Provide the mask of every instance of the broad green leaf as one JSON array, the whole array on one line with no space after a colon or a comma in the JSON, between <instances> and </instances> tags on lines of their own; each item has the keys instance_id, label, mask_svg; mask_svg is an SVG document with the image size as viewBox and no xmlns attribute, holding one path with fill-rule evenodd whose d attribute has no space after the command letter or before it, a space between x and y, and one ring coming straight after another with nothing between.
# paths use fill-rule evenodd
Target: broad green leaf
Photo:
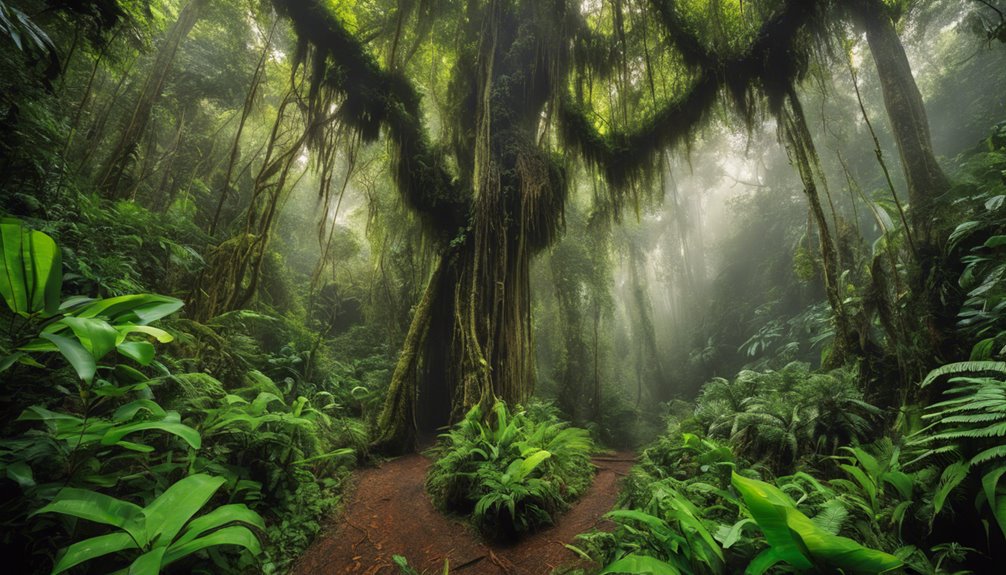
<instances>
[{"instance_id":1,"label":"broad green leaf","mask_svg":"<svg viewBox=\"0 0 1006 575\"><path fill-rule=\"evenodd\" d=\"M793 503L780 491L772 485L759 481L745 478L734 473L732 480L734 486L742 495L753 517L765 534L773 550L771 554L753 561L746 573L760 573L777 561L784 561L799 569L819 568L823 566L849 574L874 574L886 572L901 567L902 561L893 555L865 547L851 539L830 534L797 509Z\"/></svg>"},{"instance_id":2,"label":"broad green leaf","mask_svg":"<svg viewBox=\"0 0 1006 575\"><path fill-rule=\"evenodd\" d=\"M614 510L606 514L604 517L615 520L633 520L642 523L650 528L658 537L665 538L670 534L670 527L666 521L662 519L638 510L628 509L620 509Z\"/></svg>"},{"instance_id":3,"label":"broad green leaf","mask_svg":"<svg viewBox=\"0 0 1006 575\"><path fill-rule=\"evenodd\" d=\"M165 566L205 548L221 545L235 545L243 547L254 555L258 555L262 550L258 539L252 531L242 526L230 526L211 533L207 535L182 544L173 545L168 548L162 564Z\"/></svg>"},{"instance_id":4,"label":"broad green leaf","mask_svg":"<svg viewBox=\"0 0 1006 575\"><path fill-rule=\"evenodd\" d=\"M66 336L52 333L43 333L39 336L54 344L59 351L75 370L79 378L88 383L92 381L96 373L97 367L94 356L78 342Z\"/></svg>"},{"instance_id":5,"label":"broad green leaf","mask_svg":"<svg viewBox=\"0 0 1006 575\"><path fill-rule=\"evenodd\" d=\"M51 575L57 575L89 560L106 555L130 549L137 549L136 544L127 532L117 532L109 534L91 538L71 544L58 560Z\"/></svg>"},{"instance_id":6,"label":"broad green leaf","mask_svg":"<svg viewBox=\"0 0 1006 575\"><path fill-rule=\"evenodd\" d=\"M747 525L755 523L751 518L743 518L735 523L731 526L721 525L715 537L721 544L724 549L728 549L739 540L743 532L743 528Z\"/></svg>"},{"instance_id":7,"label":"broad green leaf","mask_svg":"<svg viewBox=\"0 0 1006 575\"><path fill-rule=\"evenodd\" d=\"M995 248L1003 246L1006 246L1006 235L998 235L990 237L985 243L983 247L990 248Z\"/></svg>"},{"instance_id":8,"label":"broad green leaf","mask_svg":"<svg viewBox=\"0 0 1006 575\"><path fill-rule=\"evenodd\" d=\"M115 348L116 340L118 333L109 323L101 319L89 318L65 317L60 321L68 325L83 347L90 352L97 362Z\"/></svg>"},{"instance_id":9,"label":"broad green leaf","mask_svg":"<svg viewBox=\"0 0 1006 575\"><path fill-rule=\"evenodd\" d=\"M799 569L808 569L812 567L811 562L802 549L800 542L794 539L787 522L787 509L794 507L792 501L781 491L772 485L732 473L732 483L742 496L750 511L753 518L764 533L769 543L775 550L775 554L780 559Z\"/></svg>"},{"instance_id":10,"label":"broad green leaf","mask_svg":"<svg viewBox=\"0 0 1006 575\"><path fill-rule=\"evenodd\" d=\"M958 461L946 467L941 475L939 482L933 496L933 516L935 517L942 509L948 496L968 475L970 468L969 463L962 461Z\"/></svg>"},{"instance_id":11,"label":"broad green leaf","mask_svg":"<svg viewBox=\"0 0 1006 575\"><path fill-rule=\"evenodd\" d=\"M135 383L145 382L149 380L149 379L146 375L134 368L125 364L119 364L115 365L114 372L117 378Z\"/></svg>"},{"instance_id":12,"label":"broad green leaf","mask_svg":"<svg viewBox=\"0 0 1006 575\"><path fill-rule=\"evenodd\" d=\"M126 336L132 333L141 333L153 337L160 343L169 343L175 338L168 332L164 330L150 326L144 325L134 325L128 324L126 325L116 325L119 335L118 343L122 342Z\"/></svg>"},{"instance_id":13,"label":"broad green leaf","mask_svg":"<svg viewBox=\"0 0 1006 575\"><path fill-rule=\"evenodd\" d=\"M182 301L175 298L153 294L133 294L95 301L73 312L75 316L85 318L101 317L116 325L128 324L145 325L178 311L184 305Z\"/></svg>"},{"instance_id":14,"label":"broad green leaf","mask_svg":"<svg viewBox=\"0 0 1006 575\"><path fill-rule=\"evenodd\" d=\"M894 556L878 550L867 548L849 538L829 534L796 509L789 509L787 513L787 523L796 538L800 539L816 563L823 564L847 574L874 575L902 567L903 562Z\"/></svg>"},{"instance_id":15,"label":"broad green leaf","mask_svg":"<svg viewBox=\"0 0 1006 575\"><path fill-rule=\"evenodd\" d=\"M58 513L120 528L131 534L142 546L146 541L143 531L139 527L143 519L143 510L137 505L104 494L89 490L69 487L61 490L53 502L36 511L32 515L44 513Z\"/></svg>"},{"instance_id":16,"label":"broad green leaf","mask_svg":"<svg viewBox=\"0 0 1006 575\"><path fill-rule=\"evenodd\" d=\"M34 486L35 482L31 468L26 462L16 462L6 466L6 476L17 483L21 488Z\"/></svg>"},{"instance_id":17,"label":"broad green leaf","mask_svg":"<svg viewBox=\"0 0 1006 575\"><path fill-rule=\"evenodd\" d=\"M650 575L680 575L681 572L675 567L663 561L647 556L630 554L612 563L597 575L617 574Z\"/></svg>"},{"instance_id":18,"label":"broad green leaf","mask_svg":"<svg viewBox=\"0 0 1006 575\"><path fill-rule=\"evenodd\" d=\"M155 352L153 345L148 342L136 341L125 342L117 346L117 351L121 354L135 361L142 366L147 366L152 362Z\"/></svg>"},{"instance_id":19,"label":"broad green leaf","mask_svg":"<svg viewBox=\"0 0 1006 575\"><path fill-rule=\"evenodd\" d=\"M0 357L0 373L2 373L8 369L20 360L25 354L19 351L18 352L12 353L2 357Z\"/></svg>"},{"instance_id":20,"label":"broad green leaf","mask_svg":"<svg viewBox=\"0 0 1006 575\"><path fill-rule=\"evenodd\" d=\"M158 546L168 546L186 524L227 480L221 477L215 477L204 474L195 474L187 477L175 483L143 510L147 520L147 539Z\"/></svg>"},{"instance_id":21,"label":"broad green leaf","mask_svg":"<svg viewBox=\"0 0 1006 575\"><path fill-rule=\"evenodd\" d=\"M883 474L882 481L892 485L898 492L902 499L910 499L912 494L914 482L912 476L900 471L890 471Z\"/></svg>"},{"instance_id":22,"label":"broad green leaf","mask_svg":"<svg viewBox=\"0 0 1006 575\"><path fill-rule=\"evenodd\" d=\"M210 512L191 521L182 536L177 539L176 545L188 543L207 532L224 526L230 523L240 522L253 526L261 530L265 531L265 523L260 515L243 504L228 504L217 508Z\"/></svg>"},{"instance_id":23,"label":"broad green leaf","mask_svg":"<svg viewBox=\"0 0 1006 575\"><path fill-rule=\"evenodd\" d=\"M44 233L27 229L19 220L5 219L0 222L0 294L13 312L24 317L44 312L48 315L55 314L58 310L62 278L62 265L60 252L54 241Z\"/></svg>"},{"instance_id":24,"label":"broad green leaf","mask_svg":"<svg viewBox=\"0 0 1006 575\"><path fill-rule=\"evenodd\" d=\"M995 518L997 523L1004 535L1006 535L1006 513L1003 513L1003 506L997 496L999 491L998 486L1000 479L1006 471L1006 466L1000 466L993 469L982 477L982 485L986 500Z\"/></svg>"},{"instance_id":25,"label":"broad green leaf","mask_svg":"<svg viewBox=\"0 0 1006 575\"><path fill-rule=\"evenodd\" d=\"M166 547L155 547L155 548L141 555L131 563L128 569L127 575L158 575L161 569L164 556L166 551Z\"/></svg>"},{"instance_id":26,"label":"broad green leaf","mask_svg":"<svg viewBox=\"0 0 1006 575\"><path fill-rule=\"evenodd\" d=\"M526 459L522 461L516 479L521 480L535 470L544 460L549 458L552 454L545 450L540 450L535 453Z\"/></svg>"},{"instance_id":27,"label":"broad green leaf","mask_svg":"<svg viewBox=\"0 0 1006 575\"><path fill-rule=\"evenodd\" d=\"M770 547L761 552L749 563L744 572L745 575L761 575L775 565L783 560L782 552L778 548Z\"/></svg>"},{"instance_id":28,"label":"broad green leaf","mask_svg":"<svg viewBox=\"0 0 1006 575\"><path fill-rule=\"evenodd\" d=\"M194 449L199 449L201 445L201 437L198 431L181 423L163 420L161 421L147 421L113 427L106 432L101 439L102 444L107 445L116 444L126 436L139 431L157 430L175 435L187 442Z\"/></svg>"},{"instance_id":29,"label":"broad green leaf","mask_svg":"<svg viewBox=\"0 0 1006 575\"><path fill-rule=\"evenodd\" d=\"M145 411L156 417L164 417L166 414L165 410L158 404L151 400L142 399L135 400L119 407L113 414L112 419L116 421L129 421L133 419L139 411Z\"/></svg>"}]
</instances>

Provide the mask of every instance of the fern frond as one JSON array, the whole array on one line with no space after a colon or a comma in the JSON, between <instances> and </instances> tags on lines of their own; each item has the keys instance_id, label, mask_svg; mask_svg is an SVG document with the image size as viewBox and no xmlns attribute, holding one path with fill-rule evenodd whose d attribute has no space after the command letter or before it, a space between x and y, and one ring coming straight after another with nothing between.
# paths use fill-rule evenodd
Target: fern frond
<instances>
[{"instance_id":1,"label":"fern frond","mask_svg":"<svg viewBox=\"0 0 1006 575\"><path fill-rule=\"evenodd\" d=\"M972 374L988 372L996 372L1006 378L1006 362L980 361L969 361L948 364L931 371L923 380L920 384L920 387L926 387L938 379L942 377L961 374Z\"/></svg>"}]
</instances>

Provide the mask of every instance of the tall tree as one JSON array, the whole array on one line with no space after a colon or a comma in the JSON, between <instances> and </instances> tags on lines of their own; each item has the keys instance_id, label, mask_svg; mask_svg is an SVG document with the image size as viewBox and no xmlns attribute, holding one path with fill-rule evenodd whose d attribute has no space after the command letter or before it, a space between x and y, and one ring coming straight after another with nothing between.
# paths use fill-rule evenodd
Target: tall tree
<instances>
[{"instance_id":1,"label":"tall tree","mask_svg":"<svg viewBox=\"0 0 1006 575\"><path fill-rule=\"evenodd\" d=\"M723 94L729 95L744 118L751 122L761 100L776 114L807 67L806 32L824 20L824 3L789 0L752 14L755 25L743 23L745 35L736 42L717 42L699 37L676 1L615 2L609 31L588 24L579 1L490 0L435 6L451 18L456 59L445 119L451 140L431 145L417 91L404 66L385 71L339 16L320 1L273 0L292 20L302 41L314 47L308 58L314 73L312 113L325 114L338 101L340 122L372 141L384 132L393 146L398 190L440 246L440 259L412 321L380 419L380 445L395 449L410 448L415 438L415 405L444 405L442 424L476 404L493 401L522 402L533 390L528 267L532 257L553 241L561 227L567 193L563 167L552 151L574 152L605 175L613 208L631 200L657 169L662 150L685 141L709 116ZM631 95L634 72L651 73L649 55L641 68L629 56L633 30L649 27L649 15L656 16L675 55L659 78L665 97L658 98L655 73L643 120L631 117L626 99L609 106L612 120L601 130L590 88L571 80L571 71L611 79L609 95L616 100ZM642 42L644 56L652 44Z\"/></svg>"},{"instance_id":2,"label":"tall tree","mask_svg":"<svg viewBox=\"0 0 1006 575\"><path fill-rule=\"evenodd\" d=\"M135 151L146 131L153 110L163 91L165 83L171 71L179 47L196 23L204 7L208 4L208 0L189 0L181 10L178 17L161 42L157 55L130 114L126 120L109 157L105 160L97 180L100 187L108 197L119 198L122 193L122 179L130 164Z\"/></svg>"},{"instance_id":3,"label":"tall tree","mask_svg":"<svg viewBox=\"0 0 1006 575\"><path fill-rule=\"evenodd\" d=\"M871 54L876 65L890 125L900 156L907 183L913 231L916 238L925 248L931 243L932 207L935 198L949 189L949 181L935 157L926 110L903 45L894 26L892 10L883 0L857 0L848 4L848 8L865 30Z\"/></svg>"}]
</instances>

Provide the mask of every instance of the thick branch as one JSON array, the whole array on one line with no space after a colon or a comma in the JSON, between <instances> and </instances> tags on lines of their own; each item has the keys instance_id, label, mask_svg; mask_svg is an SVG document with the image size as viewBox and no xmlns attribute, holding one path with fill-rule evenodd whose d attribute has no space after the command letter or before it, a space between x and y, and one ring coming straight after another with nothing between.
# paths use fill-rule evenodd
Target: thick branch
<instances>
[{"instance_id":1,"label":"thick branch","mask_svg":"<svg viewBox=\"0 0 1006 575\"><path fill-rule=\"evenodd\" d=\"M302 43L300 54L307 54L306 44L313 46L311 103L313 107L324 101L325 90L343 99L340 120L346 125L354 129L367 141L377 140L383 127L395 148L394 169L397 185L406 205L418 213L428 231L438 240L450 239L467 222L471 197L456 183L441 153L432 146L421 119L420 96L414 87L402 74L384 71L359 42L327 8L322 0L273 0L278 9L290 18Z\"/></svg>"},{"instance_id":2,"label":"thick branch","mask_svg":"<svg viewBox=\"0 0 1006 575\"><path fill-rule=\"evenodd\" d=\"M586 107L569 95L564 99L560 117L561 131L566 144L580 152L587 161L602 169L609 183L616 187L626 186L636 175L653 166L659 151L683 142L706 119L718 100L721 90L728 92L744 117L750 119L754 113L751 95L757 88L767 96L770 111L779 112L788 89L804 75L807 57L799 45L802 30L819 21L823 2L803 0L787 0L774 16L765 22L749 48L737 56L719 56L711 51L688 29L673 0L651 0L665 30L668 40L682 56L684 63L695 72L696 79L682 97L664 104L655 114L631 130L599 133Z\"/></svg>"}]
</instances>

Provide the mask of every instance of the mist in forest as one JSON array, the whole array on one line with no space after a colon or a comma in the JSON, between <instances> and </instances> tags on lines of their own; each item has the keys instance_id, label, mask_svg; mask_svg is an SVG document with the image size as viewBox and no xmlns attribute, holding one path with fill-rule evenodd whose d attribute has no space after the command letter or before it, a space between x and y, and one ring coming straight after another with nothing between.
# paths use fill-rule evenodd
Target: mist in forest
<instances>
[{"instance_id":1,"label":"mist in forest","mask_svg":"<svg viewBox=\"0 0 1006 575\"><path fill-rule=\"evenodd\" d=\"M1006 17L1002 0L0 0L0 550L17 573L404 573L688 573L984 573L1006 560Z\"/></svg>"}]
</instances>

